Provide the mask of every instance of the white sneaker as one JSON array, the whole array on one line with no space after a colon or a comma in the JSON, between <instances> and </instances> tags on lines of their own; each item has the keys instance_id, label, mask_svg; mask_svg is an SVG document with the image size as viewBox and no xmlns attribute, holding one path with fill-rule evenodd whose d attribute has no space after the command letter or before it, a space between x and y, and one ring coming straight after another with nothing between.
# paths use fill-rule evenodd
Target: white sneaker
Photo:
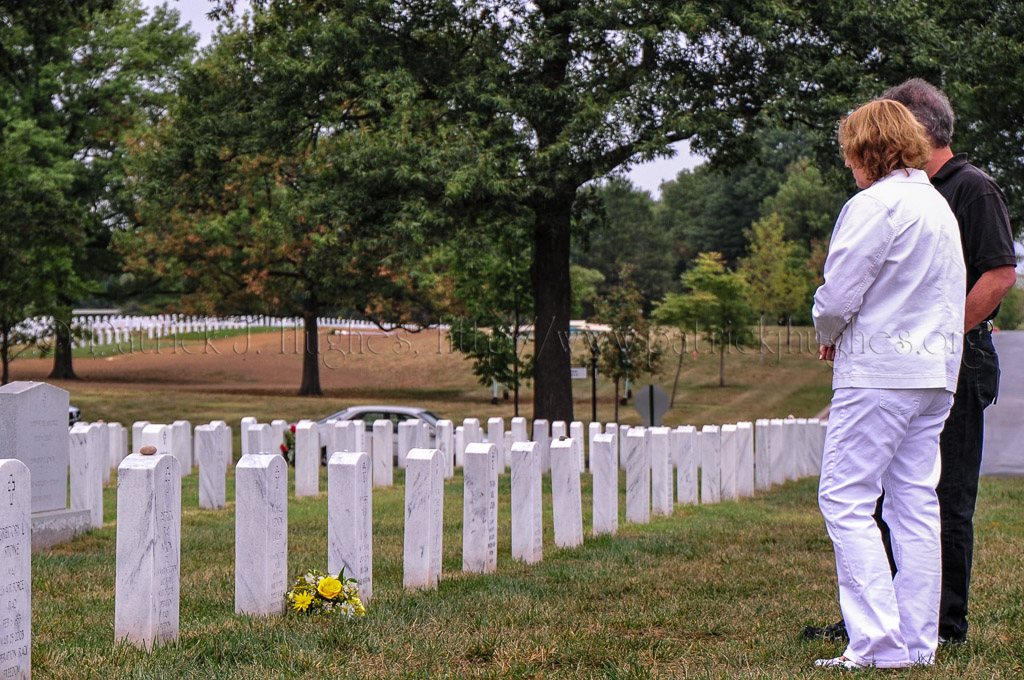
<instances>
[{"instance_id":1,"label":"white sneaker","mask_svg":"<svg viewBox=\"0 0 1024 680\"><path fill-rule=\"evenodd\" d=\"M852 670L863 669L868 668L868 666L858 663L844 656L840 656L835 658L825 659L817 659L814 663L815 667L826 668L838 668Z\"/></svg>"}]
</instances>

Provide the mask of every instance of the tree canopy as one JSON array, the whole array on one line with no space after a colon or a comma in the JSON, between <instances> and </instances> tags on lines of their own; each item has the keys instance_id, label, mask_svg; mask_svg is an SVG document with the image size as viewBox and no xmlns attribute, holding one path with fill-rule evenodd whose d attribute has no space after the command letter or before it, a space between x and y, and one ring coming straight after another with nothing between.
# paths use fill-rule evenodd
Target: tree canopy
<instances>
[{"instance_id":1,"label":"tree canopy","mask_svg":"<svg viewBox=\"0 0 1024 680\"><path fill-rule=\"evenodd\" d=\"M120 272L120 263L108 247L114 231L133 219L134 208L124 190L124 156L132 135L158 119L167 100L171 75L191 56L195 38L177 26L177 13L160 7L148 18L136 0L93 0L71 3L53 0L7 2L0 6L0 141L4 149L3 194L13 208L5 217L5 249L17 239L17 254L6 258L0 285L18 288L4 316L33 313L57 316L54 378L72 378L70 308Z\"/></svg>"}]
</instances>

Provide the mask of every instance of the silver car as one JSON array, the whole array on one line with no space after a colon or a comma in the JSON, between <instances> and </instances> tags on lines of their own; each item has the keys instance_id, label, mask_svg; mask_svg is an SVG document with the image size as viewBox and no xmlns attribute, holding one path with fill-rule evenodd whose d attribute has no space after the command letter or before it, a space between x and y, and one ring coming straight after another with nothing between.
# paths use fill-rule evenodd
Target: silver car
<instances>
[{"instance_id":1,"label":"silver car","mask_svg":"<svg viewBox=\"0 0 1024 680\"><path fill-rule=\"evenodd\" d=\"M418 420L426 423L427 427L429 440L428 445L432 446L436 438L436 424L441 417L426 409L418 407L387 405L362 405L349 407L318 420L318 426L321 442L328 442L327 429L329 422L345 420L360 420L364 422L369 442L373 429L373 425L376 420L390 420L396 433L400 422L411 420ZM322 464L326 465L327 455L326 446L321 446ZM397 461L397 449L398 445L396 436L393 446L393 455Z\"/></svg>"}]
</instances>

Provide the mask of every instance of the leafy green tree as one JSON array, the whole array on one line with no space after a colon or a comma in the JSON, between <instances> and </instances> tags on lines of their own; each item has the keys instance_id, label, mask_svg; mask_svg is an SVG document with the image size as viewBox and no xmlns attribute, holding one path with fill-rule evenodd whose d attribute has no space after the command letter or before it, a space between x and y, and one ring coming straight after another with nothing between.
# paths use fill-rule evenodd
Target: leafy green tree
<instances>
[{"instance_id":1,"label":"leafy green tree","mask_svg":"<svg viewBox=\"0 0 1024 680\"><path fill-rule=\"evenodd\" d=\"M743 274L749 288L751 306L767 318L780 320L787 319L805 304L811 286L810 273L805 265L794 257L795 245L784 237L785 228L783 220L778 214L773 213L755 222L752 227L752 237L748 255L740 261L739 271Z\"/></svg>"},{"instance_id":2,"label":"leafy green tree","mask_svg":"<svg viewBox=\"0 0 1024 680\"><path fill-rule=\"evenodd\" d=\"M598 288L605 280L604 275L599 271L576 265L572 265L570 270L573 298L573 302L571 311L573 318L579 319L587 317L587 309L592 310L593 304L598 297Z\"/></svg>"},{"instance_id":3,"label":"leafy green tree","mask_svg":"<svg viewBox=\"0 0 1024 680\"><path fill-rule=\"evenodd\" d=\"M571 357L564 343L544 343L547 338L567 337L571 304L570 261L573 206L580 188L626 165L669 153L671 143L690 138L698 151L718 150L726 163L746 156L747 146L740 140L771 121L778 106L802 87L818 84L802 59L812 46L820 56L860 33L859 19L882 15L882 27L901 26L892 15L907 16L908 1L898 9L861 8L840 20L810 3L769 1L749 3L581 3L472 0L458 3L425 0L402 5L373 24L386 25L405 53L417 56L405 64L433 99L452 103L452 115L488 137L491 156L508 160L513 176L496 170L490 176L510 181L522 214L532 216L532 285L536 316L534 413L539 417L560 420L572 418ZM878 42L872 33L872 46L906 45L906 41ZM835 26L807 22L822 15ZM844 82L837 92L845 94L851 90ZM809 47L793 35L808 36ZM815 114L808 121L830 120Z\"/></svg>"},{"instance_id":4,"label":"leafy green tree","mask_svg":"<svg viewBox=\"0 0 1024 680\"><path fill-rule=\"evenodd\" d=\"M787 182L790 168L799 162L802 155L814 153L806 133L781 129L768 129L758 133L750 151L741 161L730 167L720 167L713 164L704 164L692 170L684 170L673 180L662 185L662 197L656 211L660 228L671 236L675 245L675 279L700 252L721 252L728 263L734 263L747 252L749 226L763 214L763 204L777 194Z\"/></svg>"},{"instance_id":5,"label":"leafy green tree","mask_svg":"<svg viewBox=\"0 0 1024 680\"><path fill-rule=\"evenodd\" d=\"M620 382L626 379L637 379L645 375L655 373L659 369L662 356L661 350L652 341L649 323L643 313L643 295L633 282L631 268L623 267L619 272L617 285L613 286L610 292L596 303L596 320L611 327L611 331L602 334L597 341L599 351L598 372L614 381L615 406L614 421L618 422L618 409L620 402Z\"/></svg>"},{"instance_id":6,"label":"leafy green tree","mask_svg":"<svg viewBox=\"0 0 1024 680\"><path fill-rule=\"evenodd\" d=\"M812 242L828 239L836 219L849 194L825 182L821 173L808 159L802 158L789 167L785 180L774 195L766 198L761 204L761 216L770 220L773 214L778 217L784 228L783 237L789 241L808 248Z\"/></svg>"},{"instance_id":7,"label":"leafy green tree","mask_svg":"<svg viewBox=\"0 0 1024 680\"><path fill-rule=\"evenodd\" d=\"M423 287L427 270L405 265L428 254L424 223L431 213L415 201L446 200L457 207L460 197L443 195L435 176L451 176L428 155L416 133L438 116L427 104L416 106L415 88L394 64L395 55L373 51L373 32L354 29L362 17L346 13L347 8L285 3L255 4L251 22L226 26L211 49L183 73L168 120L141 144L135 167L144 226L127 235L122 245L132 271L182 282L181 309L198 312L265 312L302 317L305 334L300 395L321 395L317 318L329 310L350 310L378 321L403 320L423 325L434 315Z\"/></svg>"},{"instance_id":8,"label":"leafy green tree","mask_svg":"<svg viewBox=\"0 0 1024 680\"><path fill-rule=\"evenodd\" d=\"M674 256L670 232L657 223L654 212L655 203L647 192L637 189L626 178L614 177L594 188L594 205L602 214L591 223L597 225L575 238L572 262L601 273L605 283L603 287L606 291L618 283L618 275L623 265L632 267L633 282L640 290L647 308L667 292L673 280Z\"/></svg>"},{"instance_id":9,"label":"leafy green tree","mask_svg":"<svg viewBox=\"0 0 1024 680\"><path fill-rule=\"evenodd\" d=\"M4 207L4 228L0 230L0 330L0 362L2 366L1 385L9 381L9 363L25 350L41 342L53 330L49 328L29 329L21 324L29 316L51 314L57 295L55 282L72 274L68 240L71 236L60 221L65 207L62 198L68 190L74 178L73 162L61 156L62 140L54 133L40 129L33 121L8 109L2 113L6 125L0 132L0 202Z\"/></svg>"},{"instance_id":10,"label":"leafy green tree","mask_svg":"<svg viewBox=\"0 0 1024 680\"><path fill-rule=\"evenodd\" d=\"M458 238L459 246L447 248L448 257L443 261L453 281L453 296L465 312L450 322L449 336L453 347L473 362L473 371L482 385L489 386L495 381L512 388L514 397L514 415L518 417L520 388L531 376L533 358L524 352L528 337L527 326L532 324L532 302L529 278L529 242L524 231L511 226L500 231L466 230Z\"/></svg>"},{"instance_id":11,"label":"leafy green tree","mask_svg":"<svg viewBox=\"0 0 1024 680\"><path fill-rule=\"evenodd\" d=\"M684 332L691 329L696 333L703 333L706 340L711 343L713 352L717 347L720 360L720 387L725 385L725 354L733 348L751 343L750 324L754 313L749 303L750 289L742 274L728 270L721 254L712 252L699 254L693 266L680 277L685 293L668 295L654 310L654 318L657 323L675 327Z\"/></svg>"},{"instance_id":12,"label":"leafy green tree","mask_svg":"<svg viewBox=\"0 0 1024 680\"><path fill-rule=\"evenodd\" d=\"M22 262L46 263L31 268L25 287L51 297L45 302L33 294L35 313L54 314L56 342L52 378L74 378L71 356L71 307L97 285L97 281L118 272L121 267L108 248L112 232L133 219L134 209L124 191L124 156L129 140L139 127L158 118L166 102L168 78L191 56L195 38L177 27L177 13L160 7L148 19L136 0L91 0L73 3L54 0L4 3L0 10L0 110L5 149L35 149L20 155L21 170L30 186L25 196L43 205L24 205L4 228L38 234L40 227L47 236L33 238L19 257ZM55 169L62 179L47 181L42 176ZM41 199L36 190L45 185L45 194Z\"/></svg>"}]
</instances>

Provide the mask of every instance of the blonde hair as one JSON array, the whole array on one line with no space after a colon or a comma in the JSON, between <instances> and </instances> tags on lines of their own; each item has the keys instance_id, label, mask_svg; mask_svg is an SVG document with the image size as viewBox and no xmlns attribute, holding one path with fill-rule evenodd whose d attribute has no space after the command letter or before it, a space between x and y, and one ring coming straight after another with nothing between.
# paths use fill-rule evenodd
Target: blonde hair
<instances>
[{"instance_id":1,"label":"blonde hair","mask_svg":"<svg viewBox=\"0 0 1024 680\"><path fill-rule=\"evenodd\" d=\"M863 105L840 122L838 136L844 157L854 166L860 168L872 183L886 176L896 169L924 169L930 160L931 148L924 128L904 105L893 100L879 99Z\"/></svg>"}]
</instances>

